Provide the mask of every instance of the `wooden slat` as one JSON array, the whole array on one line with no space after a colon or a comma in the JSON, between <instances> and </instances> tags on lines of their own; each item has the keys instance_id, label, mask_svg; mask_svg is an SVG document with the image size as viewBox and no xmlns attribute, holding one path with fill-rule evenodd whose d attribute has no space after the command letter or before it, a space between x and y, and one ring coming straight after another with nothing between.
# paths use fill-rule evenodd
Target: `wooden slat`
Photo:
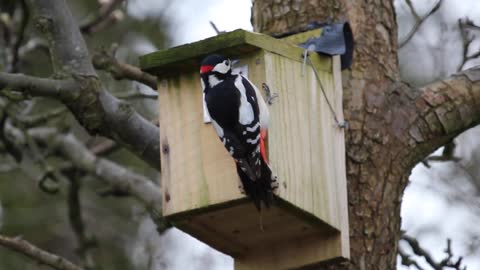
<instances>
[{"instance_id":1,"label":"wooden slat","mask_svg":"<svg viewBox=\"0 0 480 270\"><path fill-rule=\"evenodd\" d=\"M231 58L243 58L248 54L261 49L281 55L297 61L302 61L303 49L293 44L261 34L238 29L234 31L218 35L207 39L148 54L140 57L140 65L143 70L161 77L166 77L198 69L201 59L210 53L220 53ZM321 69L330 70L329 61L330 57L321 57L319 60L326 63L319 66Z\"/></svg>"},{"instance_id":2,"label":"wooden slat","mask_svg":"<svg viewBox=\"0 0 480 270\"><path fill-rule=\"evenodd\" d=\"M315 237L309 236L293 241L287 241L273 245L265 246L258 246L255 250L251 250L249 254L235 258L235 270L255 270L259 269L266 270L293 269L298 269L301 267L310 267L336 260L345 260L338 256L341 251L339 234L330 234L322 237L321 236Z\"/></svg>"},{"instance_id":3,"label":"wooden slat","mask_svg":"<svg viewBox=\"0 0 480 270\"><path fill-rule=\"evenodd\" d=\"M334 183L336 187L335 192L338 206L337 210L340 221L341 237L341 254L346 259L350 259L349 229L348 212L347 180L346 175L345 146L345 136L344 131L342 128L339 135L334 137L333 145L334 145L336 155L334 164L337 175ZM334 92L333 90L334 98L334 107L339 121L344 121L343 106L343 92L341 70L341 61L340 56L333 56L332 66L334 85Z\"/></svg>"},{"instance_id":4,"label":"wooden slat","mask_svg":"<svg viewBox=\"0 0 480 270\"><path fill-rule=\"evenodd\" d=\"M237 257L245 256L262 246L271 246L286 241L297 241L309 236L313 238L317 237L321 240L326 235L334 233L339 235L338 231L319 221L313 221L312 219L304 218L300 213L295 213L295 209L286 208L280 203L273 206L269 209L263 210L260 215L249 201L244 203L221 209L214 211L201 213L192 215L187 218L179 219L177 222L173 221L176 226L189 233L208 244L230 255Z\"/></svg>"},{"instance_id":5,"label":"wooden slat","mask_svg":"<svg viewBox=\"0 0 480 270\"><path fill-rule=\"evenodd\" d=\"M265 57L266 67L266 80L271 89L279 93L279 98L271 108L271 124L269 130L269 152L273 168L277 170L280 183L280 196L304 210L312 213L335 228L340 228L340 223L337 217L335 193L331 183L335 180L333 160L333 137L338 135L330 112L312 70L309 66L305 66L305 73L302 77L302 64L298 62L267 52ZM331 73L319 71L325 89L333 89Z\"/></svg>"},{"instance_id":6,"label":"wooden slat","mask_svg":"<svg viewBox=\"0 0 480 270\"><path fill-rule=\"evenodd\" d=\"M173 57L163 59L165 65L156 70L171 69L176 75L163 76L159 83L159 107L162 174L163 214L179 228L222 251L235 256L237 269L284 269L315 264L324 260L349 258L347 200L346 188L344 134L342 129L337 127L311 67L302 65L301 57L296 54L303 50L265 36L246 32L238 32L237 40L215 47L223 53L239 47L242 51L239 65L248 65L248 78L260 88L264 82L279 96L270 108L271 120L268 141L268 152L273 170L279 177L280 186L279 190L280 202L270 210L262 213L264 231L259 228L260 217L253 204L240 194L237 186L238 178L233 161L218 138L210 124L203 124L202 95L198 71L180 66L184 63L199 68L196 57L206 51L189 52L177 59ZM340 121L343 121L342 106L342 93L339 57L327 58L312 54L312 59L320 74L322 83ZM175 49L180 52L196 46Z\"/></svg>"},{"instance_id":7,"label":"wooden slat","mask_svg":"<svg viewBox=\"0 0 480 270\"><path fill-rule=\"evenodd\" d=\"M202 95L200 83L197 74L189 73L179 77L160 82L159 87L159 118L161 130L161 141L162 151L161 155L162 173L163 211L166 216L176 213L224 202L244 197L239 191L237 184L237 176L233 161L224 148L210 124L203 124L202 105Z\"/></svg>"}]
</instances>

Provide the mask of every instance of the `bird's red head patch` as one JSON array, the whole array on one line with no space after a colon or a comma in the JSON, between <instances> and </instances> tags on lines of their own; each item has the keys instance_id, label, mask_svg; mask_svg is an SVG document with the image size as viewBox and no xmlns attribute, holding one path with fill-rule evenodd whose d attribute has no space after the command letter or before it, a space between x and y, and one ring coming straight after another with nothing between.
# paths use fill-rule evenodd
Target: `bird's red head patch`
<instances>
[{"instance_id":1,"label":"bird's red head patch","mask_svg":"<svg viewBox=\"0 0 480 270\"><path fill-rule=\"evenodd\" d=\"M214 66L210 65L204 65L200 67L200 73L202 74L210 71L213 70Z\"/></svg>"}]
</instances>

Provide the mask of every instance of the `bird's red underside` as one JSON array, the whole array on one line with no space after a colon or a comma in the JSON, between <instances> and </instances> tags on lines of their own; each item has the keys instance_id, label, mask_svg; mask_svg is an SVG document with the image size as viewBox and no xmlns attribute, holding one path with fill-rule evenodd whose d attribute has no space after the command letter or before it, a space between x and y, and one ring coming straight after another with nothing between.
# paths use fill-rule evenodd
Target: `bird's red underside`
<instances>
[{"instance_id":1,"label":"bird's red underside","mask_svg":"<svg viewBox=\"0 0 480 270\"><path fill-rule=\"evenodd\" d=\"M267 164L268 164L268 160L266 152L265 140L267 136L267 130L261 130L260 133L260 150L262 157Z\"/></svg>"}]
</instances>

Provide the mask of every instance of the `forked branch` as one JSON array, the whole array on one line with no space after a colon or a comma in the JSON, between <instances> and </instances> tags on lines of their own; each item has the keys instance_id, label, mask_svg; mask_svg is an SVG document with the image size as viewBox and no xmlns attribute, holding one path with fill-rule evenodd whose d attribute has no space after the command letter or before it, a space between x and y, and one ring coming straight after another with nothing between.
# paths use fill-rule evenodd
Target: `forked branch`
<instances>
[{"instance_id":1,"label":"forked branch","mask_svg":"<svg viewBox=\"0 0 480 270\"><path fill-rule=\"evenodd\" d=\"M50 266L58 270L85 270L64 258L54 254L46 251L24 240L20 237L11 237L5 236L0 234L0 245L5 247L11 250L22 254L38 262L38 263Z\"/></svg>"}]
</instances>

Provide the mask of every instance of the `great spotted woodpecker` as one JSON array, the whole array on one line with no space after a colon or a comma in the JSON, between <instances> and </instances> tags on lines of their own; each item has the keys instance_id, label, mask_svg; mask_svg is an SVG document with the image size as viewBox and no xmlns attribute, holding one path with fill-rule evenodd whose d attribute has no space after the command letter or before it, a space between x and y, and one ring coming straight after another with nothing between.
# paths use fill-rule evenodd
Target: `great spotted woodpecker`
<instances>
[{"instance_id":1,"label":"great spotted woodpecker","mask_svg":"<svg viewBox=\"0 0 480 270\"><path fill-rule=\"evenodd\" d=\"M231 61L220 55L214 54L206 57L201 63L200 71L201 83L203 89L204 99L213 127L227 150L234 159L240 180L239 187L241 191L251 198L258 210L261 210L261 201L268 207L272 204L273 193L278 186L276 176L273 175L268 163L265 146L269 117L268 109L258 89L245 77L239 74L232 74Z\"/></svg>"}]
</instances>

